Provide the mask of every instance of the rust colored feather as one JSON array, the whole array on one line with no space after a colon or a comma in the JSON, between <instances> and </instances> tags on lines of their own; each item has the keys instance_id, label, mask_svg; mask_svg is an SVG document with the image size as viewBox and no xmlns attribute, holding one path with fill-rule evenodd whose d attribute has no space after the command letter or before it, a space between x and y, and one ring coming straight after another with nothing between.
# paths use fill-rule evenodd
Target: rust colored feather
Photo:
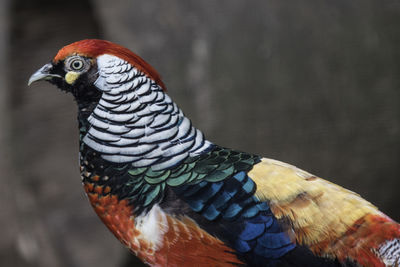
<instances>
[{"instance_id":1,"label":"rust colored feather","mask_svg":"<svg viewBox=\"0 0 400 267\"><path fill-rule=\"evenodd\" d=\"M351 258L355 260L364 267L382 267L386 266L382 261L380 255L376 252L381 245L389 240L398 239L400 236L400 229L398 224L389 218L383 215L369 214L355 222L343 236L336 240L330 240L328 239L314 245L311 248L315 253L324 255L335 255L339 260L343 261L347 258Z\"/></svg>"},{"instance_id":2,"label":"rust colored feather","mask_svg":"<svg viewBox=\"0 0 400 267\"><path fill-rule=\"evenodd\" d=\"M186 217L180 219L167 215L167 219L169 227L169 231L164 236L163 247L157 252L156 257L160 258L159 262L162 262L161 266L186 266L193 264L200 267L217 266L237 266L242 264L234 254L232 249L228 247L221 241L203 230L192 220ZM168 255L168 257L164 257L164 255Z\"/></svg>"},{"instance_id":3,"label":"rust colored feather","mask_svg":"<svg viewBox=\"0 0 400 267\"><path fill-rule=\"evenodd\" d=\"M169 230L164 233L162 243L160 247L156 247L142 236L141 232L136 228L132 205L126 200L118 200L118 196L110 194L104 195L101 192L105 193L107 188L100 190L98 185L94 187L92 183L86 182L84 186L89 199L95 211L104 223L116 237L130 249L143 261L153 266L186 266L193 263L197 266L237 266L242 264L237 258L232 249L228 247L220 240L204 231L193 221L187 217L179 218L170 215L166 215L166 224L159 226Z\"/></svg>"}]
</instances>

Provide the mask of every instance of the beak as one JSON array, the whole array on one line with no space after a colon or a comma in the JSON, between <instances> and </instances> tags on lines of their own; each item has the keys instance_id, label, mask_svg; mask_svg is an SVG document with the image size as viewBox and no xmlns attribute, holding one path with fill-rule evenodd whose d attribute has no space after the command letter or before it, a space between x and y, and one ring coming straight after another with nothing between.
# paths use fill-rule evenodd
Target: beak
<instances>
[{"instance_id":1,"label":"beak","mask_svg":"<svg viewBox=\"0 0 400 267\"><path fill-rule=\"evenodd\" d=\"M53 66L51 63L47 63L49 64L46 64L38 70L29 78L28 85L29 86L34 82L44 80L49 80L53 78L53 77L62 78L62 76L56 74L52 74L51 72L53 68Z\"/></svg>"}]
</instances>

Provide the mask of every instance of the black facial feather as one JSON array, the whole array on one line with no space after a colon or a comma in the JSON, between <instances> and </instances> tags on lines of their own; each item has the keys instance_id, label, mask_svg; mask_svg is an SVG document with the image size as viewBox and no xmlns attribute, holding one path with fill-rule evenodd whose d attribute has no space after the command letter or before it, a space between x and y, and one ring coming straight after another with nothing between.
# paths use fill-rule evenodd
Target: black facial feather
<instances>
[{"instance_id":1,"label":"black facial feather","mask_svg":"<svg viewBox=\"0 0 400 267\"><path fill-rule=\"evenodd\" d=\"M75 82L71 85L65 81L65 77L68 71L66 69L65 65L65 61L60 61L56 64L53 63L53 68L51 73L59 75L64 78L54 77L48 81L53 84L54 84L63 91L70 93L73 95L78 104L79 108L81 111L90 107L94 108L94 105L97 104L101 97L101 92L98 88L94 86L94 83L98 77L98 72L96 63L87 59L87 62L90 62L90 66L88 70L84 72L82 72Z\"/></svg>"}]
</instances>

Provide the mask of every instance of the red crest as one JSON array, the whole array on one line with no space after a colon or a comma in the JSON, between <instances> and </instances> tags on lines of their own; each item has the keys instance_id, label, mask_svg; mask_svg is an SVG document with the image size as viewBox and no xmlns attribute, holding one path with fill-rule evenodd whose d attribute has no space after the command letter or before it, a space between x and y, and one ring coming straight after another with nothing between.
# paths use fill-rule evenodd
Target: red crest
<instances>
[{"instance_id":1,"label":"red crest","mask_svg":"<svg viewBox=\"0 0 400 267\"><path fill-rule=\"evenodd\" d=\"M99 56L104 54L108 54L116 56L124 60L128 61L131 65L135 67L144 73L153 80L165 90L166 90L166 87L162 81L160 76L156 70L149 64L140 57L128 49L116 44L105 40L93 39L87 39L72 43L60 49L55 57L54 56L53 62L56 63L61 60L63 60L67 57L71 55L80 55L88 57L95 58Z\"/></svg>"}]
</instances>

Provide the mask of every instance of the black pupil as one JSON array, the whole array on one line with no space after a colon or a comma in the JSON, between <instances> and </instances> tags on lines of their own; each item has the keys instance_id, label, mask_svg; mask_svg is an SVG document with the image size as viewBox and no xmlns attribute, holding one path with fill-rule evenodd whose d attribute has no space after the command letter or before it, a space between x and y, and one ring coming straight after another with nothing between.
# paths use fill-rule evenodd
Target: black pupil
<instances>
[{"instance_id":1,"label":"black pupil","mask_svg":"<svg viewBox=\"0 0 400 267\"><path fill-rule=\"evenodd\" d=\"M81 61L74 61L72 64L73 68L76 69L80 69L82 66L83 65Z\"/></svg>"}]
</instances>

